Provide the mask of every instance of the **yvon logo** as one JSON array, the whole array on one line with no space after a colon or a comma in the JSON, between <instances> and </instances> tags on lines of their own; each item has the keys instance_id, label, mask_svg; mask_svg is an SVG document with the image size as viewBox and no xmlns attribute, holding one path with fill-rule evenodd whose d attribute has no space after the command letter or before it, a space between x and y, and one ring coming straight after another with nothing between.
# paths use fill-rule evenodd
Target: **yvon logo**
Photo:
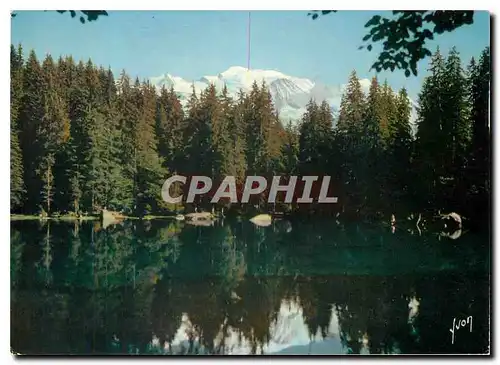
<instances>
[{"instance_id":1,"label":"yvon logo","mask_svg":"<svg viewBox=\"0 0 500 365\"><path fill-rule=\"evenodd\" d=\"M248 176L243 186L239 186L236 182L236 178L232 176L226 176L215 190L214 190L212 179L205 176L192 176L190 180L185 203L193 203L196 196L207 195L212 196L211 203L217 203L221 199L227 199L232 203L248 203L252 195L266 194L268 203L275 203L279 193L285 194L284 203L290 203L295 202L300 204L317 202L320 203L337 203L338 197L328 196L330 187L331 176L323 176L321 182L319 176L302 176L300 180L295 176L289 176L282 180L281 176L274 176L270 184L264 176ZM161 193L164 201L173 204L178 204L183 202L184 193L173 197L170 190L174 183L187 184L188 177L180 175L174 175L166 180L163 185Z\"/></svg>"}]
</instances>

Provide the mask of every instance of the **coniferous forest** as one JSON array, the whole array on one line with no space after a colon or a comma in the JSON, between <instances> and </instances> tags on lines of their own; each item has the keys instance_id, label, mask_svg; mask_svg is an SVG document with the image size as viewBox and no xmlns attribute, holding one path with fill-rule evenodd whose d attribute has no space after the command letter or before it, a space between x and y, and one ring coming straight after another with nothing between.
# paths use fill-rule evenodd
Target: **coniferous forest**
<instances>
[{"instance_id":1,"label":"coniferous forest","mask_svg":"<svg viewBox=\"0 0 500 365\"><path fill-rule=\"evenodd\" d=\"M281 121L273 106L271 95L266 85L254 83L250 91L231 98L227 91L209 87L199 95L193 92L185 109L173 89L156 90L148 81L133 80L123 70L119 76L91 61L76 61L71 56L54 59L48 54L42 61L32 50L26 60L22 46L11 45L11 212L20 214L95 213L104 207L134 215L174 213L183 209L192 211L194 206L167 205L161 198L161 187L166 178L174 174L211 176L215 181L231 174L241 183L248 175L330 175L334 184L338 204L296 206L288 204L268 205L265 196L255 197L249 207L264 211L279 210L299 214L337 214L357 218L455 211L486 226L490 208L490 143L489 111L491 69L489 47L474 59L463 61L455 48L444 56L438 49L432 57L429 71L418 96L416 126L412 127L411 118L412 107L406 89L394 90L385 82L373 77L368 94L363 92L356 72L352 72L342 99L338 117L334 118L329 104L310 101L300 123ZM195 204L205 210L212 208L208 200L202 199ZM234 211L245 207L228 208Z\"/></svg>"}]
</instances>

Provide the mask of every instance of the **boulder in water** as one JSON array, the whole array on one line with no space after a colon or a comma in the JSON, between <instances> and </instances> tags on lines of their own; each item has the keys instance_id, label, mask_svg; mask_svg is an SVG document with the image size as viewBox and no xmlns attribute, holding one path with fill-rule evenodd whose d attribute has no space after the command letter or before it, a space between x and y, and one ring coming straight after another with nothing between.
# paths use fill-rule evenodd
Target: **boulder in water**
<instances>
[{"instance_id":1,"label":"boulder in water","mask_svg":"<svg viewBox=\"0 0 500 365\"><path fill-rule=\"evenodd\" d=\"M193 212L195 213L190 213L185 215L185 218L188 220L194 221L201 220L209 220L213 219L213 215L209 212Z\"/></svg>"},{"instance_id":2,"label":"boulder in water","mask_svg":"<svg viewBox=\"0 0 500 365\"><path fill-rule=\"evenodd\" d=\"M256 225L265 227L271 225L272 219L271 215L267 214L260 214L250 219L250 221Z\"/></svg>"},{"instance_id":3,"label":"boulder in water","mask_svg":"<svg viewBox=\"0 0 500 365\"><path fill-rule=\"evenodd\" d=\"M462 228L462 217L458 214L454 212L450 212L452 213L445 214L441 216L441 220L445 220L445 228L460 229Z\"/></svg>"},{"instance_id":4,"label":"boulder in water","mask_svg":"<svg viewBox=\"0 0 500 365\"><path fill-rule=\"evenodd\" d=\"M103 228L106 228L111 225L117 224L122 222L125 217L121 214L120 213L103 209L101 212L101 220Z\"/></svg>"},{"instance_id":5,"label":"boulder in water","mask_svg":"<svg viewBox=\"0 0 500 365\"><path fill-rule=\"evenodd\" d=\"M190 225L196 226L209 227L214 225L214 221L209 219L199 219L195 220L187 220L184 222Z\"/></svg>"}]
</instances>

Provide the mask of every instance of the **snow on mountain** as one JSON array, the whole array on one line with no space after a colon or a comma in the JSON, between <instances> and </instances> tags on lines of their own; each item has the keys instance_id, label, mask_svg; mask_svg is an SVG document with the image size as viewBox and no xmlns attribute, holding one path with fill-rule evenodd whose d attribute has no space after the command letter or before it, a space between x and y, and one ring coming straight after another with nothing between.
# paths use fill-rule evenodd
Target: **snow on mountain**
<instances>
[{"instance_id":1,"label":"snow on mountain","mask_svg":"<svg viewBox=\"0 0 500 365\"><path fill-rule=\"evenodd\" d=\"M240 90L249 91L255 81L260 85L263 81L268 85L276 108L283 122L290 120L295 123L299 121L306 110L305 107L311 98L320 103L326 100L331 107L332 113L337 114L340 107L341 96L347 84L337 85L328 85L302 78L290 76L276 70L267 70L249 69L239 66L233 66L215 76L204 76L197 80L190 81L167 74L157 77L150 78L151 83L159 89L163 86L168 88L173 87L180 97L181 102L185 105L194 88L197 94L213 83L219 91L226 85L229 94L235 98ZM370 82L369 78L359 79L364 92L368 93Z\"/></svg>"}]
</instances>

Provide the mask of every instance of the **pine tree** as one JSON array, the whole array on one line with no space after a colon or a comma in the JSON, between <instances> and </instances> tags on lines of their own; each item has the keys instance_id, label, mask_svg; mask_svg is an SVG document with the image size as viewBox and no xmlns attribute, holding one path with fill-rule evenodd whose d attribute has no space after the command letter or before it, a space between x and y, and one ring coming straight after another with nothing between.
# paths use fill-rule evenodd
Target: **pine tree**
<instances>
[{"instance_id":1,"label":"pine tree","mask_svg":"<svg viewBox=\"0 0 500 365\"><path fill-rule=\"evenodd\" d=\"M321 168L322 161L321 160L322 156L319 155L319 145L323 143L321 130L318 125L320 120L319 113L319 107L315 101L311 99L306 106L306 110L302 118L299 131L299 141L298 170L301 175L314 175L319 173L318 169Z\"/></svg>"},{"instance_id":2,"label":"pine tree","mask_svg":"<svg viewBox=\"0 0 500 365\"><path fill-rule=\"evenodd\" d=\"M72 56L68 56L64 58L60 57L57 64L58 73L60 80L62 93L64 93L64 98L69 101L71 97L71 93L75 90L74 89L78 75L77 74L77 66Z\"/></svg>"},{"instance_id":3,"label":"pine tree","mask_svg":"<svg viewBox=\"0 0 500 365\"><path fill-rule=\"evenodd\" d=\"M251 90L247 97L247 101L245 104L245 112L244 117L246 128L246 157L248 169L248 173L251 175L262 173L261 166L265 152L265 144L264 139L266 135L265 125L263 124L259 108L259 100L261 96L259 88L256 82L254 82Z\"/></svg>"},{"instance_id":4,"label":"pine tree","mask_svg":"<svg viewBox=\"0 0 500 365\"><path fill-rule=\"evenodd\" d=\"M69 137L66 142L62 144L55 157L57 162L54 171L54 183L57 188L57 193L55 198L55 209L64 211L70 208L74 202L71 196L71 185L70 178L72 151L72 142L73 138L71 134L73 129L72 116L72 96L75 91L76 82L78 77L77 72L77 67L72 57L59 57L56 67L56 79L59 86L58 94L60 95L63 104L65 108L65 113L68 117L69 121Z\"/></svg>"},{"instance_id":5,"label":"pine tree","mask_svg":"<svg viewBox=\"0 0 500 365\"><path fill-rule=\"evenodd\" d=\"M318 148L319 146L318 152L321 157L323 166L322 169L324 173L328 170L328 166L331 166L332 160L331 155L332 157L333 151L332 147L333 141L333 115L330 106L327 101L323 100L319 107L318 114L319 119L318 122Z\"/></svg>"},{"instance_id":6,"label":"pine tree","mask_svg":"<svg viewBox=\"0 0 500 365\"><path fill-rule=\"evenodd\" d=\"M399 210L404 208L408 209L408 201L412 179L411 172L411 165L412 141L410 124L411 110L411 104L406 89L402 88L399 92L394 101L395 107L395 112L393 121L390 126L390 137L386 152L387 158L386 164L388 168L385 178L387 181L386 185L389 187L388 196L393 205L392 213L394 213L394 209Z\"/></svg>"},{"instance_id":7,"label":"pine tree","mask_svg":"<svg viewBox=\"0 0 500 365\"><path fill-rule=\"evenodd\" d=\"M44 113L42 98L42 94L44 87L44 81L41 66L34 51L31 51L25 66L23 77L23 91L19 122L20 134L20 144L23 157L24 177L27 193L26 195L25 210L29 212L36 212L39 207L40 201L41 181L35 172L38 168L37 164L42 153L41 146L38 142L38 134L40 121L42 120Z\"/></svg>"},{"instance_id":8,"label":"pine tree","mask_svg":"<svg viewBox=\"0 0 500 365\"><path fill-rule=\"evenodd\" d=\"M55 161L53 153L47 153L40 161L40 166L37 172L40 176L42 183L41 198L43 206L45 207L44 209L49 215L51 212L51 206L53 201L55 185L54 187L54 177L53 172Z\"/></svg>"},{"instance_id":9,"label":"pine tree","mask_svg":"<svg viewBox=\"0 0 500 365\"><path fill-rule=\"evenodd\" d=\"M264 129L266 131L265 140L265 158L266 160L263 164L268 175L272 176L276 175L279 169L279 163L281 156L281 150L285 132L282 124L279 118L279 115L276 111L270 90L264 81L261 86L262 109L262 113Z\"/></svg>"},{"instance_id":10,"label":"pine tree","mask_svg":"<svg viewBox=\"0 0 500 365\"><path fill-rule=\"evenodd\" d=\"M341 162L339 167L341 180L344 191L344 198L341 203L345 207L353 212L358 212L365 204L368 198L366 190L369 173L367 166L368 162L367 158L369 151L364 136L365 126L366 104L365 97L358 78L354 70L350 76L348 84L345 92L342 96L337 127L337 132L336 141L339 145L338 150L339 158Z\"/></svg>"},{"instance_id":11,"label":"pine tree","mask_svg":"<svg viewBox=\"0 0 500 365\"><path fill-rule=\"evenodd\" d=\"M471 91L470 96L472 108L471 112L472 122L472 158L477 171L477 176L489 185L489 169L491 148L490 121L490 94L491 72L490 50L488 46L482 53L477 64L472 66L473 71L471 74L469 83L471 86Z\"/></svg>"},{"instance_id":12,"label":"pine tree","mask_svg":"<svg viewBox=\"0 0 500 365\"><path fill-rule=\"evenodd\" d=\"M17 51L11 43L10 64L11 69L10 73L11 79L11 84L10 88L11 96L10 112L11 116L10 137L10 173L11 195L10 203L11 205L11 210L16 210L22 207L25 190L23 175L23 162L21 148L19 140L20 110L22 106L23 90L23 68L24 64L21 45L19 45Z\"/></svg>"},{"instance_id":13,"label":"pine tree","mask_svg":"<svg viewBox=\"0 0 500 365\"><path fill-rule=\"evenodd\" d=\"M468 196L467 213L477 222L481 223L489 220L489 209L486 208L491 204L491 176L490 167L491 145L490 112L490 95L491 69L490 50L488 46L481 54L478 63L472 60L469 69L469 76L468 80L469 88L469 100L471 108L470 115L472 126L472 135L469 156L470 156L466 172L468 183Z\"/></svg>"},{"instance_id":14,"label":"pine tree","mask_svg":"<svg viewBox=\"0 0 500 365\"><path fill-rule=\"evenodd\" d=\"M300 148L299 141L299 132L297 128L289 121L285 128L285 135L283 145L281 151L282 155L281 160L281 170L282 172L291 176L298 173L299 157L299 152Z\"/></svg>"},{"instance_id":15,"label":"pine tree","mask_svg":"<svg viewBox=\"0 0 500 365\"><path fill-rule=\"evenodd\" d=\"M396 114L394 122L392 125L392 132L391 134L393 143L398 140L405 149L410 149L411 137L412 139L411 132L410 120L411 116L411 105L409 97L405 88L402 88L399 92L396 98L395 104L396 108Z\"/></svg>"},{"instance_id":16,"label":"pine tree","mask_svg":"<svg viewBox=\"0 0 500 365\"><path fill-rule=\"evenodd\" d=\"M70 124L67 106L61 91L61 85L59 76L55 65L51 56L47 55L42 65L42 70L44 78L44 87L42 95L42 104L44 109L44 113L38 131L38 135L43 148L49 151L53 152L58 150L60 146L68 140L70 132Z\"/></svg>"},{"instance_id":17,"label":"pine tree","mask_svg":"<svg viewBox=\"0 0 500 365\"><path fill-rule=\"evenodd\" d=\"M199 165L200 171L207 176L215 177L222 170L222 158L221 151L223 151L224 145L223 136L224 138L224 126L222 116L222 106L218 97L215 85L213 83L201 93L198 125L197 134L198 132L197 147L199 152L199 156L204 156Z\"/></svg>"},{"instance_id":18,"label":"pine tree","mask_svg":"<svg viewBox=\"0 0 500 365\"><path fill-rule=\"evenodd\" d=\"M365 137L367 137L372 145L377 146L381 143L381 137L383 129L382 126L382 118L384 117L383 104L383 98L382 91L377 78L373 77L371 81L370 87L367 99L367 107L364 124L364 131Z\"/></svg>"},{"instance_id":19,"label":"pine tree","mask_svg":"<svg viewBox=\"0 0 500 365\"><path fill-rule=\"evenodd\" d=\"M381 107L380 128L380 135L383 145L387 146L390 141L394 132L394 127L393 127L396 122L396 96L391 88L388 84L386 79L381 89Z\"/></svg>"},{"instance_id":20,"label":"pine tree","mask_svg":"<svg viewBox=\"0 0 500 365\"><path fill-rule=\"evenodd\" d=\"M184 112L179 99L172 87L168 90L162 86L158 99L157 112L156 114L157 122L156 126L158 138L158 150L160 154L164 159L166 167L173 173L181 171L183 166L184 152L184 140L183 136L185 127L184 122Z\"/></svg>"},{"instance_id":21,"label":"pine tree","mask_svg":"<svg viewBox=\"0 0 500 365\"><path fill-rule=\"evenodd\" d=\"M234 120L233 109L234 108L232 99L228 94L227 87L224 85L220 98L220 106L221 108L218 123L215 123L213 129L213 145L215 156L215 178L220 179L226 176L238 176L238 172L236 169L236 159L235 140L239 137L237 131L233 125Z\"/></svg>"},{"instance_id":22,"label":"pine tree","mask_svg":"<svg viewBox=\"0 0 500 365\"><path fill-rule=\"evenodd\" d=\"M226 116L229 120L228 130L232 136L231 145L232 145L231 149L232 153L230 161L230 175L235 176L237 183L242 184L246 176L247 164L245 150L246 152L246 128L245 113L247 100L244 93L240 92L238 95L238 99L233 103L232 107L226 109L225 112Z\"/></svg>"},{"instance_id":23,"label":"pine tree","mask_svg":"<svg viewBox=\"0 0 500 365\"><path fill-rule=\"evenodd\" d=\"M68 109L62 88L61 79L58 74L58 70L51 56L47 55L42 65L43 81L42 98L43 114L42 118L39 122L37 130L37 143L39 147L40 154L37 160L37 170L38 177L42 182L42 189L43 203L48 214L51 214L51 207L54 197L58 197L55 176L59 174L55 170L64 148L70 137L70 121L68 113Z\"/></svg>"},{"instance_id":24,"label":"pine tree","mask_svg":"<svg viewBox=\"0 0 500 365\"><path fill-rule=\"evenodd\" d=\"M83 188L83 199L85 208L93 212L97 212L100 208L105 206L105 195L107 180L107 170L105 164L107 149L109 144L108 137L105 131L104 117L101 111L101 107L102 103L100 82L98 72L91 60L88 60L83 71L82 85L80 85L85 99L81 100L82 113L77 121L80 125L79 148L81 155L80 163L83 164L82 176L84 181Z\"/></svg>"},{"instance_id":25,"label":"pine tree","mask_svg":"<svg viewBox=\"0 0 500 365\"><path fill-rule=\"evenodd\" d=\"M447 175L455 180L466 165L466 155L471 136L471 128L469 116L470 111L469 109L467 83L466 77L461 65L461 61L456 48L452 48L446 61L444 76L447 90L443 90L443 134L446 139L442 140L443 146L446 150L447 156L445 170Z\"/></svg>"},{"instance_id":26,"label":"pine tree","mask_svg":"<svg viewBox=\"0 0 500 365\"><path fill-rule=\"evenodd\" d=\"M139 115L139 111L137 103L139 96L135 86L132 88L130 77L122 70L118 84L117 109L119 113L118 127L119 133L117 137L116 144L119 148L119 154L117 158L120 163L121 167L120 179L117 183L120 194L119 204L123 210L130 212L134 211L135 199L135 177L137 169L137 161L134 140L135 130L134 126Z\"/></svg>"},{"instance_id":27,"label":"pine tree","mask_svg":"<svg viewBox=\"0 0 500 365\"><path fill-rule=\"evenodd\" d=\"M210 125L205 122L202 102L196 93L196 91L193 84L192 93L187 104L187 110L186 127L184 131L185 151L186 165L184 169L188 174L195 175L206 175L211 173L211 169L212 163L209 155L207 161L201 161L197 158L208 151L210 144ZM205 106L210 105L205 97ZM203 167L208 168L210 170L203 172ZM210 101L214 103L215 97L214 95Z\"/></svg>"},{"instance_id":28,"label":"pine tree","mask_svg":"<svg viewBox=\"0 0 500 365\"><path fill-rule=\"evenodd\" d=\"M66 203L68 208L78 214L82 207L85 211L88 208L81 201L83 194L85 180L84 175L85 170L84 153L88 142L85 131L84 125L84 121L87 111L86 103L88 99L87 92L85 85L85 66L81 61L76 65L72 66L72 59L67 59L65 64L60 66L61 72L66 76L71 75L71 78L63 79L63 83L69 88L67 90L69 110L69 116L71 121L70 128L70 138L63 151L64 156L61 160L65 161L64 168L64 176L63 185L67 186L66 195L63 199Z\"/></svg>"},{"instance_id":29,"label":"pine tree","mask_svg":"<svg viewBox=\"0 0 500 365\"><path fill-rule=\"evenodd\" d=\"M360 82L355 71L353 71L350 75L346 89L342 96L339 115L337 125L337 129L342 132L353 132L360 131L363 123L365 106L365 96L362 90Z\"/></svg>"},{"instance_id":30,"label":"pine tree","mask_svg":"<svg viewBox=\"0 0 500 365\"><path fill-rule=\"evenodd\" d=\"M444 60L438 49L432 58L430 66L430 75L425 78L419 97L418 117L417 121L418 127L416 138L415 165L417 175L421 181L416 186L420 188L419 195L419 199L424 205L435 204L439 193L436 189L439 187L440 179L444 172L444 166L446 154L443 148L443 139L446 139L443 130L443 116L442 109L444 100L443 97L443 90L445 89L444 78Z\"/></svg>"},{"instance_id":31,"label":"pine tree","mask_svg":"<svg viewBox=\"0 0 500 365\"><path fill-rule=\"evenodd\" d=\"M122 143L120 125L120 113L117 107L118 97L114 76L111 69L105 70L101 68L99 72L102 105L100 109L103 119L103 123L99 129L103 133L102 140L104 141L103 166L105 170L104 193L104 204L112 209L117 209L125 207L129 204L126 194L127 181L124 175L124 170L120 160L121 156Z\"/></svg>"},{"instance_id":32,"label":"pine tree","mask_svg":"<svg viewBox=\"0 0 500 365\"><path fill-rule=\"evenodd\" d=\"M370 86L367 98L361 136L357 137L358 143L358 149L359 163L353 167L356 172L357 186L356 190L363 196L370 201L370 208L377 210L383 209L384 202L384 198L388 193L387 184L384 183L389 173L386 159L387 155L383 148L387 142L389 126L388 110L390 105L391 100L388 96L388 93L393 91L387 87L387 82L381 87L377 78L373 76Z\"/></svg>"},{"instance_id":33,"label":"pine tree","mask_svg":"<svg viewBox=\"0 0 500 365\"><path fill-rule=\"evenodd\" d=\"M135 179L136 185L135 189L136 211L141 215L157 210L161 204L161 187L167 175L167 170L163 167L163 160L159 155L157 150L158 140L155 127L156 123L156 89L148 83L143 83L140 88L137 83L134 89L139 92L139 117L135 125L134 135L134 147L136 158L136 174Z\"/></svg>"}]
</instances>

